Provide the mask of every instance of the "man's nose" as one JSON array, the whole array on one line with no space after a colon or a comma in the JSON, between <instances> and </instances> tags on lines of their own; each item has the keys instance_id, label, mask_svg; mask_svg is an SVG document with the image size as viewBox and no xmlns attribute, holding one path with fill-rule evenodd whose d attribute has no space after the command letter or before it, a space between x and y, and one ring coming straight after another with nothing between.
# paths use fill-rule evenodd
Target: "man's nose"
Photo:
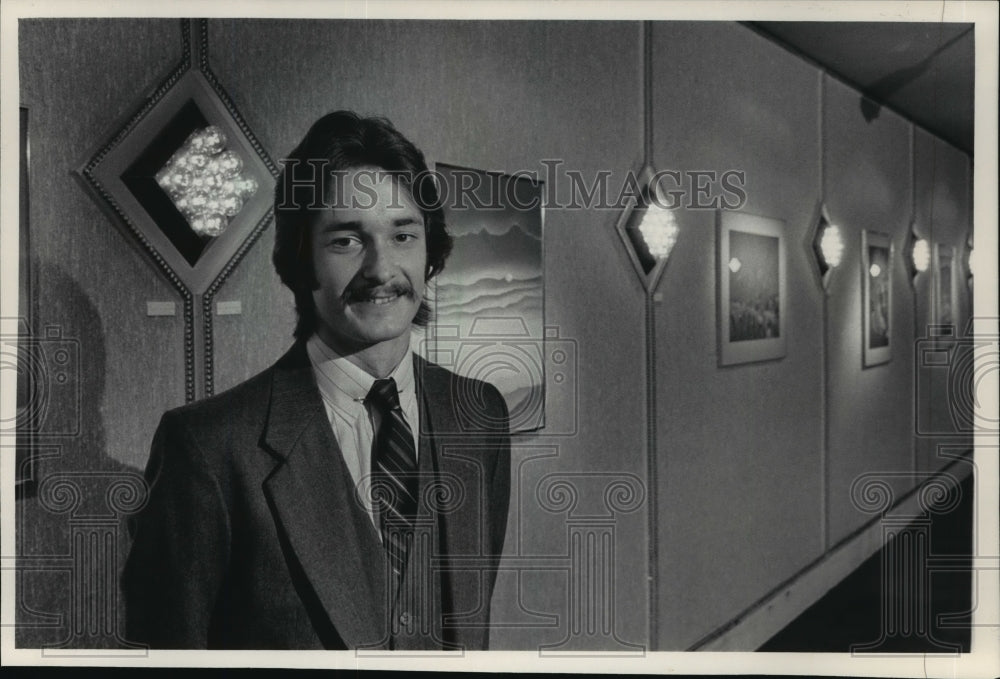
<instances>
[{"instance_id":1,"label":"man's nose","mask_svg":"<svg viewBox=\"0 0 1000 679\"><path fill-rule=\"evenodd\" d=\"M390 249L387 245L376 239L371 242L366 250L362 271L365 278L381 283L386 282L392 278L395 267Z\"/></svg>"}]
</instances>

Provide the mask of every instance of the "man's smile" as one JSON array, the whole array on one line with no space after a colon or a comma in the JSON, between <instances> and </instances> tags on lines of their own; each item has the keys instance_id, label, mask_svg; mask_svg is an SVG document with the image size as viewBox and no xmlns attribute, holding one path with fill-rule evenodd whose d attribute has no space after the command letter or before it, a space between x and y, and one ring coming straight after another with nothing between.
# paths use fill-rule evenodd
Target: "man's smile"
<instances>
[{"instance_id":1,"label":"man's smile","mask_svg":"<svg viewBox=\"0 0 1000 679\"><path fill-rule=\"evenodd\" d=\"M401 286L397 286L389 289L373 290L360 290L352 292L348 295L347 303L352 305L363 304L369 304L375 306L385 306L390 305L402 298L411 298L413 294L412 288Z\"/></svg>"},{"instance_id":2,"label":"man's smile","mask_svg":"<svg viewBox=\"0 0 1000 679\"><path fill-rule=\"evenodd\" d=\"M398 293L393 293L388 295L383 295L371 297L368 301L376 305L385 305L390 303L402 296Z\"/></svg>"}]
</instances>

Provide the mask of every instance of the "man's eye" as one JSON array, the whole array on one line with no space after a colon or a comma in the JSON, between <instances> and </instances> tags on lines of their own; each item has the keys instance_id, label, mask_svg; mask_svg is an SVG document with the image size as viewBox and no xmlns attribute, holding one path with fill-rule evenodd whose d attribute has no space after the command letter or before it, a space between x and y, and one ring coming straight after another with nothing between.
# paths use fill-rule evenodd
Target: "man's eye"
<instances>
[{"instance_id":1,"label":"man's eye","mask_svg":"<svg viewBox=\"0 0 1000 679\"><path fill-rule=\"evenodd\" d=\"M414 233L402 232L396 234L395 239L396 237L397 242L404 243L413 241L418 240L419 236Z\"/></svg>"},{"instance_id":2,"label":"man's eye","mask_svg":"<svg viewBox=\"0 0 1000 679\"><path fill-rule=\"evenodd\" d=\"M350 247L359 242L356 238L348 236L343 236L330 239L327 244L330 247L341 249Z\"/></svg>"}]
</instances>

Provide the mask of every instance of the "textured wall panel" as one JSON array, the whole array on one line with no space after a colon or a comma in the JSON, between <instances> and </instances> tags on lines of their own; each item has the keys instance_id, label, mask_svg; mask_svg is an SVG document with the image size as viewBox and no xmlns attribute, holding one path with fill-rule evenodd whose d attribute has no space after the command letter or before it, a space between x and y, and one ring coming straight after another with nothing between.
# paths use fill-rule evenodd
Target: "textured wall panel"
<instances>
[{"instance_id":1,"label":"textured wall panel","mask_svg":"<svg viewBox=\"0 0 1000 679\"><path fill-rule=\"evenodd\" d=\"M21 103L29 108L32 272L35 277L38 317L31 321L37 333L52 324L79 349L79 364L72 372L80 395L53 384L50 410L79 419L81 433L58 441L58 454L42 462L37 472L40 481L56 473L140 471L145 465L154 429L165 409L184 403L183 317L147 317L147 301L181 301L172 288L73 178L72 173L119 117L131 111L142 93L150 89L181 56L180 23L173 20L29 20L19 23ZM22 519L21 556L70 553L68 518L45 509L33 498L18 504ZM21 603L38 611L68 614L69 579L56 571L27 575ZM31 646L63 639L66 628L20 627L17 643ZM97 503L104 497L102 489L88 489Z\"/></svg>"},{"instance_id":2,"label":"textured wall panel","mask_svg":"<svg viewBox=\"0 0 1000 679\"><path fill-rule=\"evenodd\" d=\"M968 157L948 144L918 129L915 136L916 219L921 234L931 242L953 248L955 275L955 331L959 337L965 337L967 321L971 314L972 292L967 283L967 240L972 229L971 218L970 166ZM935 470L949 463L954 452L972 444L962 432L968 433L968 421L963 418L969 411L969 396L956 393L956 387L949 384L953 371L961 371L969 354L957 352L948 366L931 366L921 359L924 348L931 345L925 341L916 346L915 366L918 371L918 392L915 396L918 431L922 434L918 440L918 469ZM930 337L934 306L932 268L917 278L919 313L915 327L916 339Z\"/></svg>"},{"instance_id":3,"label":"textured wall panel","mask_svg":"<svg viewBox=\"0 0 1000 679\"><path fill-rule=\"evenodd\" d=\"M820 533L822 316L821 298L803 245L817 197L817 72L738 24L667 23L654 27L654 159L658 169L745 171L747 202L740 210L785 220L787 256L787 355L779 360L718 368L716 349L716 255L714 210L696 209L678 210L681 233L658 289L664 300L656 306L658 421L659 649L681 651L738 613L821 553Z\"/></svg>"},{"instance_id":4,"label":"textured wall panel","mask_svg":"<svg viewBox=\"0 0 1000 679\"><path fill-rule=\"evenodd\" d=\"M842 227L845 243L843 263L831 279L828 335L830 402L829 497L831 545L874 517L855 508L850 495L851 484L861 473L913 471L913 352L914 312L903 250L911 219L910 125L886 109L870 122L862 115L859 94L836 81L827 78L824 110L827 142L827 196L831 217ZM862 308L861 233L864 229L890 234L893 245L891 362L867 368L862 367ZM893 481L897 494L913 486L914 479L902 478Z\"/></svg>"}]
</instances>

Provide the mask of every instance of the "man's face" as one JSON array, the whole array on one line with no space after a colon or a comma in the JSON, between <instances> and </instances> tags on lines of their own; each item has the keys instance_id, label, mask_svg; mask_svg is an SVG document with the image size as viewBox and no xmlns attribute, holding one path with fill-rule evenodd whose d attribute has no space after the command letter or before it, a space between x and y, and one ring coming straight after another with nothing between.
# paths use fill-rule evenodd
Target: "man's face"
<instances>
[{"instance_id":1,"label":"man's face","mask_svg":"<svg viewBox=\"0 0 1000 679\"><path fill-rule=\"evenodd\" d=\"M396 342L401 347L408 346L410 327L423 299L427 256L423 215L406 189L396 184L387 173L371 167L349 170L343 178L335 177L336 191L328 196L328 207L312 222L313 261L318 288L312 292L317 311L319 337L339 352L348 354L385 342Z\"/></svg>"}]
</instances>

